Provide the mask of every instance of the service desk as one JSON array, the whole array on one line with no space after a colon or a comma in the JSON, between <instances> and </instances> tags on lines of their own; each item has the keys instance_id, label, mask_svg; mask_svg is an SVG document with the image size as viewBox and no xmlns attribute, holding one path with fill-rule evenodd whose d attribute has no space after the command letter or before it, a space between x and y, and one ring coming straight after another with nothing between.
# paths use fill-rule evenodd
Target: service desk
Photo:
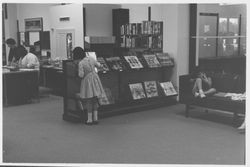
<instances>
[{"instance_id":1,"label":"service desk","mask_svg":"<svg viewBox=\"0 0 250 167\"><path fill-rule=\"evenodd\" d=\"M39 97L39 72L38 70L30 69L21 69L18 71L10 71L7 69L3 68L2 77L3 75L3 105L5 106L22 104L30 102L31 99L38 99Z\"/></svg>"}]
</instances>

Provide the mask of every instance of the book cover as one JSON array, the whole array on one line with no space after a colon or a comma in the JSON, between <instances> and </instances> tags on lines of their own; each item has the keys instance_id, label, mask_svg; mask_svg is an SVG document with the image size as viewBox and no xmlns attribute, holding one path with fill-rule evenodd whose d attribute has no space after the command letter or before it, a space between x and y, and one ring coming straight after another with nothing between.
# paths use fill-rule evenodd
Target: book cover
<instances>
[{"instance_id":1,"label":"book cover","mask_svg":"<svg viewBox=\"0 0 250 167\"><path fill-rule=\"evenodd\" d=\"M159 96L158 95L158 93L156 81L145 81L144 84L146 94L148 98L155 97Z\"/></svg>"},{"instance_id":2,"label":"book cover","mask_svg":"<svg viewBox=\"0 0 250 167\"><path fill-rule=\"evenodd\" d=\"M95 52L85 52L87 57L91 57L96 60L97 60L97 57Z\"/></svg>"},{"instance_id":3,"label":"book cover","mask_svg":"<svg viewBox=\"0 0 250 167\"><path fill-rule=\"evenodd\" d=\"M121 71L126 69L125 66L122 61L120 57L110 57L105 59L107 60L106 61L110 68L110 69L114 70L118 70Z\"/></svg>"},{"instance_id":4,"label":"book cover","mask_svg":"<svg viewBox=\"0 0 250 167\"><path fill-rule=\"evenodd\" d=\"M162 88L164 93L166 96L177 95L177 93L173 85L169 80L168 82L164 82L160 83L161 88Z\"/></svg>"},{"instance_id":5,"label":"book cover","mask_svg":"<svg viewBox=\"0 0 250 167\"><path fill-rule=\"evenodd\" d=\"M125 60L128 62L129 66L133 69L143 68L142 64L141 63L137 57L138 56L124 56Z\"/></svg>"},{"instance_id":6,"label":"book cover","mask_svg":"<svg viewBox=\"0 0 250 167\"><path fill-rule=\"evenodd\" d=\"M156 67L160 67L161 65L158 60L155 54L144 54L143 56L147 63L148 67L152 68Z\"/></svg>"},{"instance_id":7,"label":"book cover","mask_svg":"<svg viewBox=\"0 0 250 167\"><path fill-rule=\"evenodd\" d=\"M97 57L95 52L85 52L86 56L86 57L90 57L97 61ZM98 72L98 70L95 66L95 71Z\"/></svg>"},{"instance_id":8,"label":"book cover","mask_svg":"<svg viewBox=\"0 0 250 167\"><path fill-rule=\"evenodd\" d=\"M168 54L169 53L156 53L156 55L162 67L163 66L170 66L174 65L173 61L172 60Z\"/></svg>"},{"instance_id":9,"label":"book cover","mask_svg":"<svg viewBox=\"0 0 250 167\"><path fill-rule=\"evenodd\" d=\"M97 57L97 61L102 65L101 67L97 68L98 72L101 71L101 72L105 72L110 70L108 66L103 57Z\"/></svg>"},{"instance_id":10,"label":"book cover","mask_svg":"<svg viewBox=\"0 0 250 167\"><path fill-rule=\"evenodd\" d=\"M146 98L146 96L143 88L142 83L136 83L132 84L129 84L130 89L132 96L134 100L145 98Z\"/></svg>"}]
</instances>

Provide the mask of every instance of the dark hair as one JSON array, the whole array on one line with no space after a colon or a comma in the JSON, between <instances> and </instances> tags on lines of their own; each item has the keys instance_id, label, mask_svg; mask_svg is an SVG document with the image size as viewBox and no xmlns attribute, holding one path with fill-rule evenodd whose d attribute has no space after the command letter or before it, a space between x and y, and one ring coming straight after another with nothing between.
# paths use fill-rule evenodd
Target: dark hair
<instances>
[{"instance_id":1,"label":"dark hair","mask_svg":"<svg viewBox=\"0 0 250 167\"><path fill-rule=\"evenodd\" d=\"M34 47L36 45L40 45L42 43L40 41L36 41L35 43L34 41Z\"/></svg>"},{"instance_id":2,"label":"dark hair","mask_svg":"<svg viewBox=\"0 0 250 167\"><path fill-rule=\"evenodd\" d=\"M36 54L35 49L34 45L33 47L32 45L29 50L30 53Z\"/></svg>"},{"instance_id":3,"label":"dark hair","mask_svg":"<svg viewBox=\"0 0 250 167\"><path fill-rule=\"evenodd\" d=\"M84 58L85 56L85 54L83 48L79 47L75 47L73 50L73 60L79 60Z\"/></svg>"},{"instance_id":4,"label":"dark hair","mask_svg":"<svg viewBox=\"0 0 250 167\"><path fill-rule=\"evenodd\" d=\"M18 55L18 59L21 58L22 58L28 53L26 49L22 46L19 46L17 50Z\"/></svg>"},{"instance_id":5,"label":"dark hair","mask_svg":"<svg viewBox=\"0 0 250 167\"><path fill-rule=\"evenodd\" d=\"M8 38L6 41L7 44L14 45L16 44L16 41L12 38Z\"/></svg>"}]
</instances>

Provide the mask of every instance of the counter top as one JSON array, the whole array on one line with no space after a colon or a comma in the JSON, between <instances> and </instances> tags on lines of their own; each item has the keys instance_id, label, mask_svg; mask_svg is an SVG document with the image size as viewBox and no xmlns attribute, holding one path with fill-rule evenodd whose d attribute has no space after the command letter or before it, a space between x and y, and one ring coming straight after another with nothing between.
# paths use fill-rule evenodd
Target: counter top
<instances>
[{"instance_id":1,"label":"counter top","mask_svg":"<svg viewBox=\"0 0 250 167\"><path fill-rule=\"evenodd\" d=\"M25 69L25 68L17 70L18 71L12 71L7 67L3 67L2 70L2 74L13 74L20 73L33 72L37 72L40 70L34 69Z\"/></svg>"}]
</instances>

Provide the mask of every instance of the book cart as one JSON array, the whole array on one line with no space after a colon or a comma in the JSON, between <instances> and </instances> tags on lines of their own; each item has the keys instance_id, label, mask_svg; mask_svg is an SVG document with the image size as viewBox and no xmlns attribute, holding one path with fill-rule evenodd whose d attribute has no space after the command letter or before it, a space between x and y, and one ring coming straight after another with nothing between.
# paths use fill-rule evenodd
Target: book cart
<instances>
[{"instance_id":1,"label":"book cart","mask_svg":"<svg viewBox=\"0 0 250 167\"><path fill-rule=\"evenodd\" d=\"M177 101L172 97L178 95L172 84L172 88L167 85L171 84L170 80L172 73L172 67L174 67L173 59L168 58L165 62L161 60L161 56L165 57L167 56L162 54L162 42L156 50L150 48L132 47L120 47L122 40L115 40L117 41L110 40L106 41L101 39L102 37L98 40L85 40L85 51L95 52L97 59L105 68L103 69L97 69L98 73L103 85L106 94L106 98L99 99L100 106L99 111L99 116L102 117L150 109L169 105L174 103ZM65 78L64 109L63 120L80 121L84 120L86 116L80 109L77 94L80 90L80 79L77 75L77 63L71 60L67 60L63 62L63 70ZM162 37L162 22L161 25L161 33L158 34ZM164 89L164 84L169 88ZM117 39L117 35L114 35Z\"/></svg>"}]
</instances>

